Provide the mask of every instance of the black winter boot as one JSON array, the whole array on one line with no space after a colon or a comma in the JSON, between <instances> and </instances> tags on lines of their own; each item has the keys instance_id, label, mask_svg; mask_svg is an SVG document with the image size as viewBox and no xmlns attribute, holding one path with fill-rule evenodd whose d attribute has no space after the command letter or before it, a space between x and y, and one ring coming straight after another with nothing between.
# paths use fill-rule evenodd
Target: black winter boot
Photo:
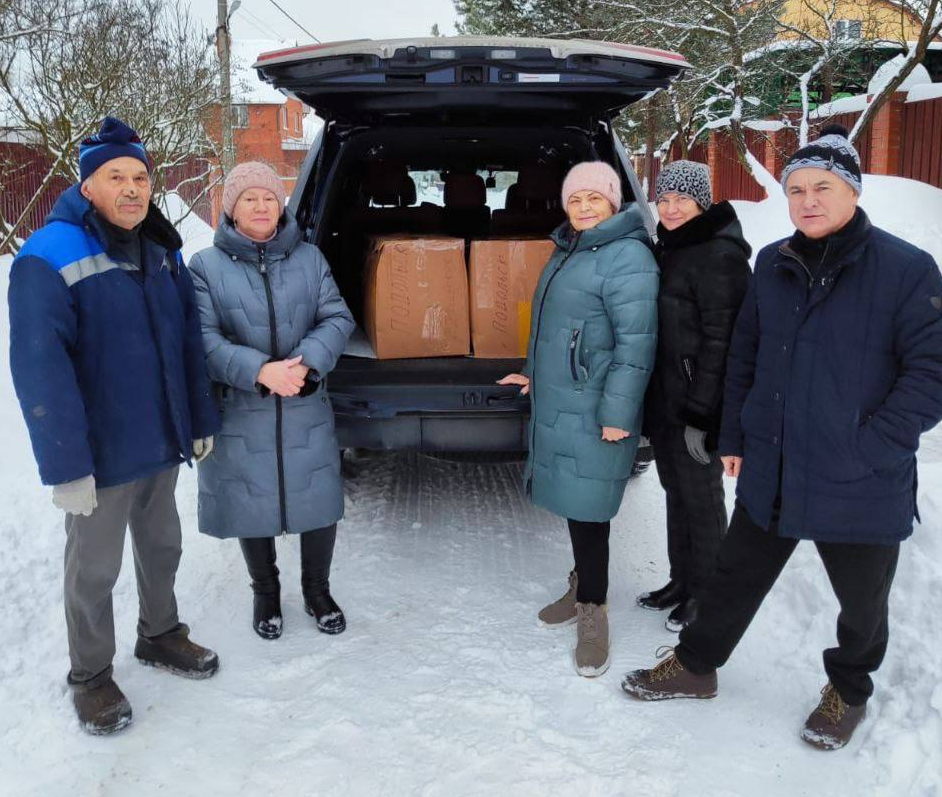
<instances>
[{"instance_id":1,"label":"black winter boot","mask_svg":"<svg viewBox=\"0 0 942 797\"><path fill-rule=\"evenodd\" d=\"M685 601L681 603L672 610L667 619L666 626L667 630L678 633L684 628L693 623L696 619L698 612L698 599L688 597Z\"/></svg>"},{"instance_id":2,"label":"black winter boot","mask_svg":"<svg viewBox=\"0 0 942 797\"><path fill-rule=\"evenodd\" d=\"M317 529L301 534L301 574L302 590L306 612L315 618L318 630L324 633L333 635L342 633L346 628L346 621L342 611L329 593L329 575L336 535L336 524L328 527Z\"/></svg>"},{"instance_id":3,"label":"black winter boot","mask_svg":"<svg viewBox=\"0 0 942 797\"><path fill-rule=\"evenodd\" d=\"M318 630L324 633L334 635L342 633L346 628L345 616L328 591L314 594L304 593L305 611L316 619L316 623Z\"/></svg>"},{"instance_id":4,"label":"black winter boot","mask_svg":"<svg viewBox=\"0 0 942 797\"><path fill-rule=\"evenodd\" d=\"M644 608L658 611L673 607L680 603L684 602L687 596L685 586L679 581L671 580L663 587L653 591L640 594L637 598L638 605Z\"/></svg>"},{"instance_id":5,"label":"black winter boot","mask_svg":"<svg viewBox=\"0 0 942 797\"><path fill-rule=\"evenodd\" d=\"M262 538L240 538L240 544L250 577L254 595L253 604L253 630L264 639L277 639L282 635L283 623L280 601L280 591L279 572L276 565L275 539L270 537Z\"/></svg>"}]
</instances>

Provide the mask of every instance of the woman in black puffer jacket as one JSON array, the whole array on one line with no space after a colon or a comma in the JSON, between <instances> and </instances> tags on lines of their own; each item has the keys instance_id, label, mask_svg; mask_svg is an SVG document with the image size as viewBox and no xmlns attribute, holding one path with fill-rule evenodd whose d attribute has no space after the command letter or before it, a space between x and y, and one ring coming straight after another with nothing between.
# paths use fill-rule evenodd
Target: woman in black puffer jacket
<instances>
[{"instance_id":1,"label":"woman in black puffer jacket","mask_svg":"<svg viewBox=\"0 0 942 797\"><path fill-rule=\"evenodd\" d=\"M659 477L666 494L670 582L663 588L638 596L639 605L658 610L675 607L668 618L667 629L678 631L695 617L698 597L715 564L716 553L727 526L721 464L714 452L719 429L727 354L734 323L750 279L749 257L751 249L744 239L736 214L729 202L712 203L710 176L705 164L677 160L663 168L655 185L659 219L656 255L661 271L657 360L646 396L646 429L652 442Z\"/></svg>"}]
</instances>

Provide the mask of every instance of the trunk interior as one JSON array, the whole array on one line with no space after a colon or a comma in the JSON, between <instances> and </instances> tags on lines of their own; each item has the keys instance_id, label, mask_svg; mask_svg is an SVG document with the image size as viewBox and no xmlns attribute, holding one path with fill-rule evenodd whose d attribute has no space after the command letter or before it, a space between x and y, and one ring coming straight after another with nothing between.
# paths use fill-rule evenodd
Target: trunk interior
<instances>
[{"instance_id":1,"label":"trunk interior","mask_svg":"<svg viewBox=\"0 0 942 797\"><path fill-rule=\"evenodd\" d=\"M495 238L545 238L565 218L559 195L562 178L573 163L590 158L618 164L608 126L587 120L582 125L544 127L529 125L446 126L440 123L421 126L388 124L367 129L331 124L298 206L299 221L330 262L335 279L358 324L357 336L331 376L331 393L341 395L350 390L361 394L370 388L436 387L443 389L473 386L493 389L495 380L521 367L524 360L457 357L387 360L353 355L371 350L363 332L364 272L370 236L399 233L463 238L467 254L472 240ZM496 388L500 394L481 397L476 409L526 409L526 401L515 401L517 388ZM399 407L404 410L438 409L432 396L428 407Z\"/></svg>"}]
</instances>

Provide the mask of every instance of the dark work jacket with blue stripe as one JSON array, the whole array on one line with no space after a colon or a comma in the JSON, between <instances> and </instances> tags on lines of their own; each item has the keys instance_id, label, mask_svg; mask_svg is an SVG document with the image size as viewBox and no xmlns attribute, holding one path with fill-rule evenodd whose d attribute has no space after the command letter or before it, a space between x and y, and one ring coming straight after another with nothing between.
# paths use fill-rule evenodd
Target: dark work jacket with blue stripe
<instances>
[{"instance_id":1,"label":"dark work jacket with blue stripe","mask_svg":"<svg viewBox=\"0 0 942 797\"><path fill-rule=\"evenodd\" d=\"M192 283L179 253L180 237L152 204L141 229L143 276L134 265L112 257L106 249L106 238L91 207L75 185L61 196L43 228L32 234L14 260L10 277L9 298L11 372L43 483L58 484L94 474L98 488L122 484L190 460L193 439L214 434L219 421L206 371L198 312Z\"/></svg>"},{"instance_id":2,"label":"dark work jacket with blue stripe","mask_svg":"<svg viewBox=\"0 0 942 797\"><path fill-rule=\"evenodd\" d=\"M769 529L779 494L781 503L778 533L786 537L833 542L891 544L910 536L915 513L916 455L920 436L942 419L942 278L931 255L871 225L861 210L854 221L860 228L849 246L814 272L786 240L769 245L759 253L753 279L737 320L729 354L719 452L744 457L736 491L738 500L757 524Z\"/></svg>"}]
</instances>

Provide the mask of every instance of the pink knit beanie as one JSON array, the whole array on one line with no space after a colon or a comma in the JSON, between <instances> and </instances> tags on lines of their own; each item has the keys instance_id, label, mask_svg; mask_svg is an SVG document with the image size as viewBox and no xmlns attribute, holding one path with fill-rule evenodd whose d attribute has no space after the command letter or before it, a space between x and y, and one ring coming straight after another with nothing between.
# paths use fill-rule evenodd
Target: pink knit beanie
<instances>
[{"instance_id":1,"label":"pink knit beanie","mask_svg":"<svg viewBox=\"0 0 942 797\"><path fill-rule=\"evenodd\" d=\"M587 161L576 164L568 173L563 182L562 191L562 201L564 210L572 194L582 190L589 190L597 192L608 198L616 212L621 208L622 202L621 180L618 174L610 165L602 161Z\"/></svg>"},{"instance_id":2,"label":"pink knit beanie","mask_svg":"<svg viewBox=\"0 0 942 797\"><path fill-rule=\"evenodd\" d=\"M269 190L277 196L281 207L284 208L286 197L285 189L282 181L271 167L257 160L240 164L233 168L225 180L222 198L223 211L231 218L237 201L241 194L246 190L253 188Z\"/></svg>"}]
</instances>

